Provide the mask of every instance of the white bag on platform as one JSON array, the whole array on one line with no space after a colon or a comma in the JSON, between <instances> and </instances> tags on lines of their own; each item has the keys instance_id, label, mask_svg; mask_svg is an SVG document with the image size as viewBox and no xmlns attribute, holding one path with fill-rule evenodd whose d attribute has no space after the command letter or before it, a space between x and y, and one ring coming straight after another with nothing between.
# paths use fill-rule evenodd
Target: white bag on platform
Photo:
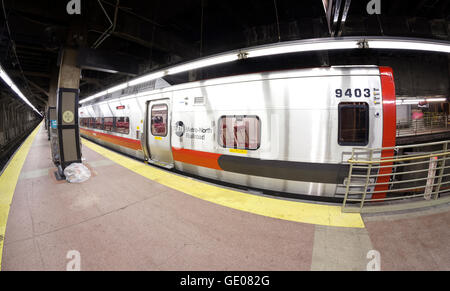
<instances>
[{"instance_id":1,"label":"white bag on platform","mask_svg":"<svg viewBox=\"0 0 450 291\"><path fill-rule=\"evenodd\" d=\"M66 180L70 183L81 183L89 179L91 175L90 170L85 166L81 163L73 163L64 169L64 175L66 176Z\"/></svg>"}]
</instances>

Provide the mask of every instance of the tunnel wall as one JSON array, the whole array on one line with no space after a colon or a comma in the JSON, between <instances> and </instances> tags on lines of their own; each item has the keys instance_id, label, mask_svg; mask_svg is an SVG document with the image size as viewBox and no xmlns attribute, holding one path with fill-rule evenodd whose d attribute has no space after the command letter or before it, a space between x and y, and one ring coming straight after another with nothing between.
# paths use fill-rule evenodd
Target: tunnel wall
<instances>
[{"instance_id":1,"label":"tunnel wall","mask_svg":"<svg viewBox=\"0 0 450 291\"><path fill-rule=\"evenodd\" d=\"M24 103L14 98L0 94L0 172L4 164L9 158L22 141L37 125L42 119L36 114Z\"/></svg>"}]
</instances>

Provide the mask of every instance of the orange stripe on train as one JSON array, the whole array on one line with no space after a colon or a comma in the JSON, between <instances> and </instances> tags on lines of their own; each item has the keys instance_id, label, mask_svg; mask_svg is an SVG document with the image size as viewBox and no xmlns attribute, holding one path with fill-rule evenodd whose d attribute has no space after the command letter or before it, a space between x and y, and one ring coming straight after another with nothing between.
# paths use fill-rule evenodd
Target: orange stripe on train
<instances>
[{"instance_id":1,"label":"orange stripe on train","mask_svg":"<svg viewBox=\"0 0 450 291\"><path fill-rule=\"evenodd\" d=\"M191 164L199 166L219 170L223 170L219 165L218 160L221 154L206 152L192 150L172 147L173 159L177 161Z\"/></svg>"},{"instance_id":2,"label":"orange stripe on train","mask_svg":"<svg viewBox=\"0 0 450 291\"><path fill-rule=\"evenodd\" d=\"M141 144L139 140L131 139L104 133L92 130L84 129L80 128L81 133L101 140L107 142L122 146L128 148L135 150L142 150Z\"/></svg>"}]
</instances>

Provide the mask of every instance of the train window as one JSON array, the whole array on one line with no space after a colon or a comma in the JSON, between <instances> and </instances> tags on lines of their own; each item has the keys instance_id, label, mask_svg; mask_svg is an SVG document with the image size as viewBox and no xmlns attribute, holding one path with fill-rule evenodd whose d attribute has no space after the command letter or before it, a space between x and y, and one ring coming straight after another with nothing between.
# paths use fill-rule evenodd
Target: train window
<instances>
[{"instance_id":1,"label":"train window","mask_svg":"<svg viewBox=\"0 0 450 291\"><path fill-rule=\"evenodd\" d=\"M90 118L82 118L82 126L85 127L90 127L89 122L90 124Z\"/></svg>"},{"instance_id":2,"label":"train window","mask_svg":"<svg viewBox=\"0 0 450 291\"><path fill-rule=\"evenodd\" d=\"M166 136L167 134L167 126L168 108L166 104L160 104L152 106L151 111L151 132L153 136Z\"/></svg>"},{"instance_id":3,"label":"train window","mask_svg":"<svg viewBox=\"0 0 450 291\"><path fill-rule=\"evenodd\" d=\"M94 128L99 129L103 129L102 117L101 119L101 117L97 117L96 119L95 117L95 121Z\"/></svg>"},{"instance_id":4,"label":"train window","mask_svg":"<svg viewBox=\"0 0 450 291\"><path fill-rule=\"evenodd\" d=\"M115 124L115 127L113 128L114 132L125 134L129 134L129 117L114 117L113 123Z\"/></svg>"},{"instance_id":5,"label":"train window","mask_svg":"<svg viewBox=\"0 0 450 291\"><path fill-rule=\"evenodd\" d=\"M113 117L105 117L103 121L104 123L104 130L107 131L112 131L113 127Z\"/></svg>"},{"instance_id":6,"label":"train window","mask_svg":"<svg viewBox=\"0 0 450 291\"><path fill-rule=\"evenodd\" d=\"M230 148L250 150L257 150L260 146L260 128L261 130L260 120L258 116L250 116L242 115L240 116L222 116L219 120L219 135L218 133L219 141L219 145L225 148Z\"/></svg>"},{"instance_id":7,"label":"train window","mask_svg":"<svg viewBox=\"0 0 450 291\"><path fill-rule=\"evenodd\" d=\"M357 102L347 102L343 103L340 103L338 107L339 114L338 123L338 141L339 145L354 145L363 146L368 144L369 130L369 107L367 103Z\"/></svg>"}]
</instances>

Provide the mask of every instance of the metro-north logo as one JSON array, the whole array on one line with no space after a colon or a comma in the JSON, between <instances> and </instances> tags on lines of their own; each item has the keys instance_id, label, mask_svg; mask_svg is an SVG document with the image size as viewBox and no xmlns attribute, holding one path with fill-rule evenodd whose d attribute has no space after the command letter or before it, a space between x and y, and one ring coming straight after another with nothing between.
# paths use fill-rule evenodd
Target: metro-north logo
<instances>
[{"instance_id":1,"label":"metro-north logo","mask_svg":"<svg viewBox=\"0 0 450 291\"><path fill-rule=\"evenodd\" d=\"M175 133L178 137L182 137L184 135L185 129L184 123L182 121L178 121L177 123L176 121L175 128Z\"/></svg>"}]
</instances>

